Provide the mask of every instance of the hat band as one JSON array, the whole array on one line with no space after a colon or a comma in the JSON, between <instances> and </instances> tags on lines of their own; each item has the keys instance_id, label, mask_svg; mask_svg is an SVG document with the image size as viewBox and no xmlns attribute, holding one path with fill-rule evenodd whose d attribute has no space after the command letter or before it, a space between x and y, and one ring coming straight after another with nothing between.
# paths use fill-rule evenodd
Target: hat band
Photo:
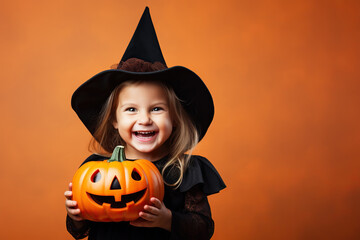
<instances>
[{"instance_id":1,"label":"hat band","mask_svg":"<svg viewBox=\"0 0 360 240\"><path fill-rule=\"evenodd\" d=\"M117 66L116 69L132 72L152 72L167 69L167 66L160 62L155 62L153 63L145 61L141 59L135 58L130 58L125 61L121 61Z\"/></svg>"}]
</instances>

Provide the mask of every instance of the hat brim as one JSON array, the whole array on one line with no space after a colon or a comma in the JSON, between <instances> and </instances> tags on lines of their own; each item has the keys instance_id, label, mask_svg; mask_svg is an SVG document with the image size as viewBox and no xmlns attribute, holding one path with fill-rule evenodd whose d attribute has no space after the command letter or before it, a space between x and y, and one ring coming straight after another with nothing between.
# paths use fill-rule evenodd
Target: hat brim
<instances>
[{"instance_id":1,"label":"hat brim","mask_svg":"<svg viewBox=\"0 0 360 240\"><path fill-rule=\"evenodd\" d=\"M103 106L111 93L118 85L127 80L161 80L173 88L176 95L181 101L182 105L195 124L199 134L199 141L203 138L213 119L214 113L214 106L211 94L206 86L197 74L186 68L181 66L176 66L162 70L151 72L132 72L116 69L103 71L94 76L80 86L74 93L71 100L72 107L91 134L95 132L99 115Z\"/></svg>"}]
</instances>

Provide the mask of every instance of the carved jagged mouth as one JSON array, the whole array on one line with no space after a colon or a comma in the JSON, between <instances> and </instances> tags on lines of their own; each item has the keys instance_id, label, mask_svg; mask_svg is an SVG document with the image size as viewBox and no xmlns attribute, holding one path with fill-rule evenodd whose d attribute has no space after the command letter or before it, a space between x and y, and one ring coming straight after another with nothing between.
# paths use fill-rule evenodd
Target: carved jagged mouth
<instances>
[{"instance_id":1,"label":"carved jagged mouth","mask_svg":"<svg viewBox=\"0 0 360 240\"><path fill-rule=\"evenodd\" d=\"M138 202L142 197L146 191L146 189L145 189L138 192L130 194L124 195L122 195L121 200L120 202L116 202L114 196L103 196L87 193L90 198L98 204L101 205L105 204L103 203L111 204L111 208L122 208L126 207L126 204L132 201L134 201L134 203Z\"/></svg>"}]
</instances>

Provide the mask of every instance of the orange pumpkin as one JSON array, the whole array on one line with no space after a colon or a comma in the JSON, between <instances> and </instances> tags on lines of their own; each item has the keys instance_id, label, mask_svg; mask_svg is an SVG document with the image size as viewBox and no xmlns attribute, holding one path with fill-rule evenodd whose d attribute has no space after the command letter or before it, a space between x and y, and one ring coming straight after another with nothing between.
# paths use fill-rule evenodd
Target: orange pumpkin
<instances>
[{"instance_id":1,"label":"orange pumpkin","mask_svg":"<svg viewBox=\"0 0 360 240\"><path fill-rule=\"evenodd\" d=\"M146 204L150 204L150 197L156 197L162 201L164 194L164 185L162 177L160 173L154 164L147 160L143 159L132 161L125 161L124 146L117 146L114 151L110 159L102 161L95 161L87 162L78 169L73 178L73 200L77 201L80 210L83 218L94 221L108 222L115 221L131 221L137 219L140 212Z\"/></svg>"}]
</instances>

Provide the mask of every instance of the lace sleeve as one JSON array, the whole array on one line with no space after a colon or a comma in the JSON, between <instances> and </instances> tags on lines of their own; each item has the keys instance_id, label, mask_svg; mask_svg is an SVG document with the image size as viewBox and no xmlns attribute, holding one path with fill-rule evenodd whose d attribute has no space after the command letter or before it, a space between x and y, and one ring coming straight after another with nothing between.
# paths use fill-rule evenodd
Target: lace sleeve
<instances>
[{"instance_id":1,"label":"lace sleeve","mask_svg":"<svg viewBox=\"0 0 360 240\"><path fill-rule=\"evenodd\" d=\"M185 193L185 201L184 210L180 212L173 211L172 214L173 218L172 221L171 240L184 239L189 240L193 239L200 240L205 240L210 239L213 234L214 230L214 222L211 217L211 212L207 197L201 190L200 185L197 185Z\"/></svg>"},{"instance_id":2,"label":"lace sleeve","mask_svg":"<svg viewBox=\"0 0 360 240\"><path fill-rule=\"evenodd\" d=\"M88 236L89 231L90 229L89 222L85 222L85 224L81 229L77 229L74 224L73 220L68 216L67 215L66 222L66 227L69 233L76 239L82 239Z\"/></svg>"}]
</instances>

